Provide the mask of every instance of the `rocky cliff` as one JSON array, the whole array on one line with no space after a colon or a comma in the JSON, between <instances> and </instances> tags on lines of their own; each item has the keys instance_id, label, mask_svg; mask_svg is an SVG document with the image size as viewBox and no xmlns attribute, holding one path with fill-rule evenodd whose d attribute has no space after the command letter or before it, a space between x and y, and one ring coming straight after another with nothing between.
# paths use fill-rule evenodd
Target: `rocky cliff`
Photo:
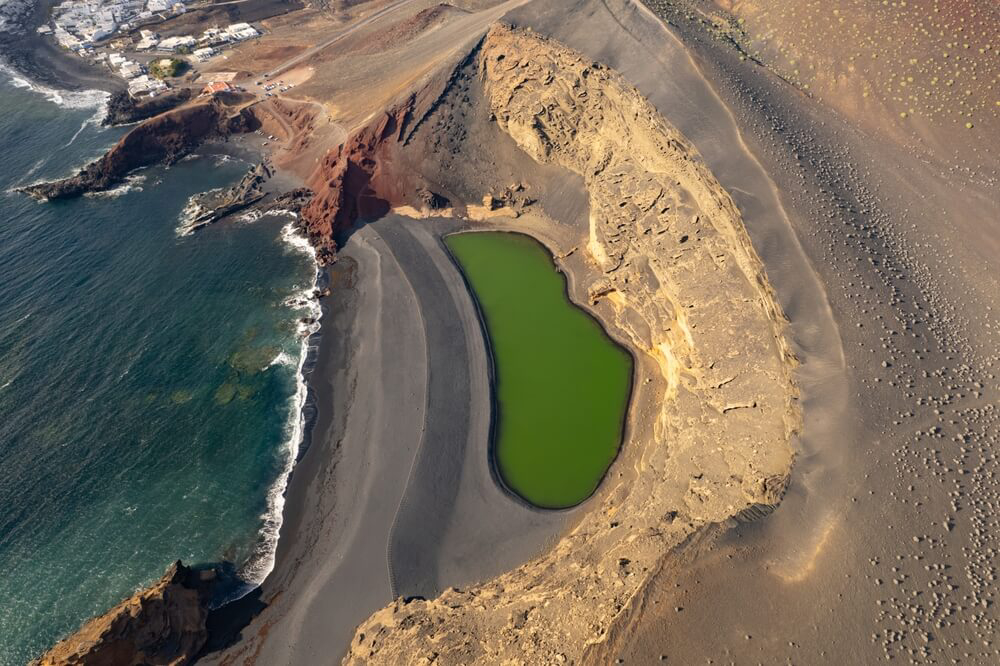
<instances>
[{"instance_id":1,"label":"rocky cliff","mask_svg":"<svg viewBox=\"0 0 1000 666\"><path fill-rule=\"evenodd\" d=\"M215 569L193 570L178 561L169 567L164 576L149 588L138 592L106 613L87 622L77 631L61 641L34 662L32 666L124 666L145 664L178 665L191 663L208 639L206 625L208 606L217 578Z\"/></svg>"},{"instance_id":2,"label":"rocky cliff","mask_svg":"<svg viewBox=\"0 0 1000 666\"><path fill-rule=\"evenodd\" d=\"M412 108L412 99L402 105L381 115L376 121L362 128L336 149L327 155L308 183L308 187L315 193L314 200L302 210L302 225L316 250L320 263L328 263L335 254L337 234L347 230L360 218L376 218L389 211L391 194L398 188L387 186L392 180L385 171L384 158L392 143L400 141Z\"/></svg>"},{"instance_id":3,"label":"rocky cliff","mask_svg":"<svg viewBox=\"0 0 1000 666\"><path fill-rule=\"evenodd\" d=\"M41 200L51 200L75 197L90 192L107 190L121 183L128 174L138 168L158 163L172 163L206 140L254 130L257 124L251 107L242 105L242 97L217 97L199 101L158 115L143 122L129 132L101 158L85 166L78 174L62 180L23 187L21 191Z\"/></svg>"},{"instance_id":4,"label":"rocky cliff","mask_svg":"<svg viewBox=\"0 0 1000 666\"><path fill-rule=\"evenodd\" d=\"M784 338L785 322L745 230L739 211L690 143L617 73L535 33L500 25L490 30L474 58L421 124L431 136L412 136L411 145L444 152L423 158L424 164L453 155L455 166L473 164L484 149L528 175L542 167L562 169L583 180L589 209L587 223L557 222L539 210L506 222L491 218L490 225L527 231L549 243L571 282L575 299L585 299L611 332L637 353L636 376L628 431L622 453L577 526L545 555L492 581L462 589L450 589L434 600L398 600L358 627L346 664L582 663L589 647L603 642L668 553L709 525L768 512L782 498L793 458L791 439L800 421L792 372L795 363ZM469 179L458 168L438 171L436 179ZM471 147L466 136L494 136L493 147L483 140ZM469 186L448 182L446 191L469 191Z\"/></svg>"},{"instance_id":5,"label":"rocky cliff","mask_svg":"<svg viewBox=\"0 0 1000 666\"><path fill-rule=\"evenodd\" d=\"M451 81L446 75L431 80L417 92L407 97L352 133L345 142L328 152L306 184L315 195L310 204L302 210L301 225L316 249L319 262L328 263L335 256L337 237L349 229L360 219L374 219L388 212L392 206L408 205L421 210L447 206L448 200L429 188L419 174L407 169L398 168L396 158L424 117L431 111Z\"/></svg>"},{"instance_id":6,"label":"rocky cliff","mask_svg":"<svg viewBox=\"0 0 1000 666\"><path fill-rule=\"evenodd\" d=\"M148 99L137 101L126 91L119 91L112 94L107 103L107 113L101 124L108 126L120 125L138 122L168 111L192 99L195 95L195 91L189 88L176 88L169 91Z\"/></svg>"}]
</instances>

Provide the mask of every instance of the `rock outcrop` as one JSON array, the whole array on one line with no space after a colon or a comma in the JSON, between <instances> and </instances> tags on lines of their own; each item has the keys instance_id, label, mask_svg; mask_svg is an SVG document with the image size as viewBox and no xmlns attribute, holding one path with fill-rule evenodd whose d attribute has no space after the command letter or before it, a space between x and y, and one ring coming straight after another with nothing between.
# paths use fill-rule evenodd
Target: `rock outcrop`
<instances>
[{"instance_id":1,"label":"rock outcrop","mask_svg":"<svg viewBox=\"0 0 1000 666\"><path fill-rule=\"evenodd\" d=\"M321 264L329 263L335 255L337 235L347 230L360 218L376 218L389 211L391 193L395 190L389 178L384 177L383 157L389 143L401 141L407 122L411 115L414 100L412 98L404 104L384 114L374 122L362 128L336 149L327 155L308 183L315 196L302 212L302 225L314 247Z\"/></svg>"},{"instance_id":2,"label":"rock outcrop","mask_svg":"<svg viewBox=\"0 0 1000 666\"><path fill-rule=\"evenodd\" d=\"M190 101L195 95L195 90L188 88L177 88L148 99L137 101L126 91L119 91L111 95L107 104L107 112L101 123L106 126L122 125L142 121L175 108L186 102Z\"/></svg>"},{"instance_id":3,"label":"rock outcrop","mask_svg":"<svg viewBox=\"0 0 1000 666\"><path fill-rule=\"evenodd\" d=\"M195 196L193 200L193 208L183 233L192 233L212 224L227 216L246 209L264 199L266 195L264 187L274 170L268 161L264 160L248 171L246 175L233 187L206 192Z\"/></svg>"},{"instance_id":4,"label":"rock outcrop","mask_svg":"<svg viewBox=\"0 0 1000 666\"><path fill-rule=\"evenodd\" d=\"M434 600L398 600L358 627L346 664L582 663L589 645L602 643L669 552L706 526L765 513L782 499L793 459L791 440L800 420L792 374L795 363L784 338L785 322L733 202L687 140L617 73L535 33L500 25L490 30L465 76L477 77L475 85L452 87L435 109L466 109L485 103L488 112L466 114L466 118L485 118L516 144L521 160L568 170L583 180L589 202L589 221L584 229L570 228L531 211L510 222L491 218L490 224L527 231L551 242L577 298L584 298L613 334L639 354L629 429L621 455L578 525L548 553L495 580L463 589L449 589ZM462 151L463 138L443 142L437 135L422 145L447 145L450 152ZM417 123L438 129L452 125L430 119ZM459 133L486 132L457 123Z\"/></svg>"},{"instance_id":5,"label":"rock outcrop","mask_svg":"<svg viewBox=\"0 0 1000 666\"><path fill-rule=\"evenodd\" d=\"M216 583L217 573L214 569L195 570L176 561L160 580L147 589L138 592L106 613L87 622L77 631L57 644L34 662L34 666L117 666L154 664L159 665L179 665L191 663L209 638L206 624L209 603Z\"/></svg>"},{"instance_id":6,"label":"rock outcrop","mask_svg":"<svg viewBox=\"0 0 1000 666\"><path fill-rule=\"evenodd\" d=\"M111 189L122 182L129 173L136 169L158 163L173 163L207 140L250 131L258 126L251 107L243 106L243 100L240 96L226 97L220 96L193 103L158 115L143 122L129 132L101 158L89 164L74 176L62 180L23 187L21 191L41 200L52 200L76 197L86 193Z\"/></svg>"},{"instance_id":7,"label":"rock outcrop","mask_svg":"<svg viewBox=\"0 0 1000 666\"><path fill-rule=\"evenodd\" d=\"M396 157L420 123L416 120L426 116L447 84L447 80L435 80L417 93L410 96L353 133L348 139L326 155L306 184L314 194L310 203L303 208L300 224L316 250L319 263L328 264L335 256L338 236L352 228L358 221L376 219L397 206L408 205L420 210L442 210L449 205L448 198L429 188L417 173L395 167Z\"/></svg>"}]
</instances>

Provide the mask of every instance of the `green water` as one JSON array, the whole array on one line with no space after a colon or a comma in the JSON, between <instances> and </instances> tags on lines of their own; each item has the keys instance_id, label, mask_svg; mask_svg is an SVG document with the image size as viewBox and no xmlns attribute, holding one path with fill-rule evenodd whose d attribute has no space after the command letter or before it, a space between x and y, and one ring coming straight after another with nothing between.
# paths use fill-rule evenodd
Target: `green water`
<instances>
[{"instance_id":1,"label":"green water","mask_svg":"<svg viewBox=\"0 0 1000 666\"><path fill-rule=\"evenodd\" d=\"M475 294L486 321L494 360L498 414L494 448L498 470L506 486L532 504L548 509L575 506L593 493L619 450L630 388L633 359L607 336L596 321L568 300L564 276L557 271L546 248L525 235L501 232L478 232L450 235L445 242L457 258Z\"/></svg>"}]
</instances>

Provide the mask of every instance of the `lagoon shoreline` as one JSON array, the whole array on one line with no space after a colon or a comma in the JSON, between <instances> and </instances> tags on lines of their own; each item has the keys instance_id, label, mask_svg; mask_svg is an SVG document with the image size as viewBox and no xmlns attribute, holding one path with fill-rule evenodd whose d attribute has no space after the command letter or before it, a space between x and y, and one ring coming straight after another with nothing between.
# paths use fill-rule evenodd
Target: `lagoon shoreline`
<instances>
[{"instance_id":1,"label":"lagoon shoreline","mask_svg":"<svg viewBox=\"0 0 1000 666\"><path fill-rule=\"evenodd\" d=\"M284 515L273 571L247 599L220 610L228 626L247 624L212 645L202 664L249 660L251 653L276 661L307 660L347 652L356 625L396 597L432 598L449 586L483 582L547 550L581 515L577 508L552 512L531 507L495 482L488 445L492 406L482 331L460 272L445 253L444 234L468 226L463 221L417 220L391 215L351 230L337 261L325 269L331 294L323 299L322 329L308 380L307 421L313 425L286 487ZM440 334L452 327L445 322L459 322L474 350L468 359ZM441 390L463 390L460 377L471 370L473 392L466 404ZM411 376L407 390L382 396L382 381ZM411 337L404 354L394 349L398 336ZM451 305L439 307L452 299L461 304L459 315L446 314ZM452 435L432 435L445 425L452 428ZM394 283L404 288L394 296ZM498 545L494 535L505 535Z\"/></svg>"}]
</instances>

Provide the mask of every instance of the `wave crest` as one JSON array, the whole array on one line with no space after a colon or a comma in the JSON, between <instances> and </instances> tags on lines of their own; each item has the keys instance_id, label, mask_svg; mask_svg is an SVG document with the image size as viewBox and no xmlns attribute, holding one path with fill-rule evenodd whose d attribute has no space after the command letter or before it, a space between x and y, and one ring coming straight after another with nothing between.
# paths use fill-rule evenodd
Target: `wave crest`
<instances>
[{"instance_id":1,"label":"wave crest","mask_svg":"<svg viewBox=\"0 0 1000 666\"><path fill-rule=\"evenodd\" d=\"M54 88L27 79L24 75L5 64L0 63L0 73L4 74L15 87L30 90L39 94L51 102L64 108L79 109L94 108L99 112L94 115L100 120L106 112L110 93L99 90L67 91Z\"/></svg>"},{"instance_id":2,"label":"wave crest","mask_svg":"<svg viewBox=\"0 0 1000 666\"><path fill-rule=\"evenodd\" d=\"M316 261L315 251L304 236L290 222L281 231L281 240L294 250L307 253L313 259L314 273L311 283L283 302L288 307L307 310L308 316L300 320L301 343L298 358L293 361L296 368L297 386L285 431L286 437L283 448L285 458L282 469L267 495L267 509L262 516L263 524L260 531L260 539L253 555L241 569L241 577L254 586L263 581L274 568L276 548L282 523L287 483L298 458L300 448L304 440L306 424L307 373L305 369L307 361L315 353L317 341L312 334L319 332L321 309L315 295L320 273ZM284 363L292 358L280 352L271 364Z\"/></svg>"}]
</instances>

